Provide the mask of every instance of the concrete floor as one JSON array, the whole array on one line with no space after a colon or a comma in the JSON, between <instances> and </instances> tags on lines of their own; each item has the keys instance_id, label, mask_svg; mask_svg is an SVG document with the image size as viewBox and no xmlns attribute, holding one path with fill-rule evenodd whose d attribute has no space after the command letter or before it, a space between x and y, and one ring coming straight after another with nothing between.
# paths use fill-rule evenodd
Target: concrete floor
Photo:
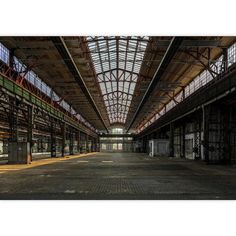
<instances>
[{"instance_id":1,"label":"concrete floor","mask_svg":"<svg viewBox=\"0 0 236 236\"><path fill-rule=\"evenodd\" d=\"M202 162L190 161L178 159L160 158L151 158L144 154L130 153L99 153L84 157L69 159L48 164L25 169L9 171L4 173L0 172L0 199L162 199L166 200L171 199L236 199L236 166L207 165Z\"/></svg>"}]
</instances>

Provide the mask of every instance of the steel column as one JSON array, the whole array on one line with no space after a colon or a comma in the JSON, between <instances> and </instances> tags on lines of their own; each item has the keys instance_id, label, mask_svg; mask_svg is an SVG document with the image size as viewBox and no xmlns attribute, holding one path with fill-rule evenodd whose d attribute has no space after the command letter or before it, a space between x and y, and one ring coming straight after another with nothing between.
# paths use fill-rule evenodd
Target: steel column
<instances>
[{"instance_id":1,"label":"steel column","mask_svg":"<svg viewBox=\"0 0 236 236\"><path fill-rule=\"evenodd\" d=\"M78 150L81 155L82 152L82 146L81 137L81 133L78 129Z\"/></svg>"},{"instance_id":2,"label":"steel column","mask_svg":"<svg viewBox=\"0 0 236 236\"><path fill-rule=\"evenodd\" d=\"M74 137L73 130L72 128L69 128L69 154L72 155L74 154L73 148L74 144L73 141L74 143L74 139L73 135Z\"/></svg>"},{"instance_id":3,"label":"steel column","mask_svg":"<svg viewBox=\"0 0 236 236\"><path fill-rule=\"evenodd\" d=\"M180 135L181 135L180 139L181 149L181 158L185 158L185 124L183 123L182 127L181 125L181 130Z\"/></svg>"},{"instance_id":4,"label":"steel column","mask_svg":"<svg viewBox=\"0 0 236 236\"><path fill-rule=\"evenodd\" d=\"M51 123L50 126L51 124L50 130L51 128L50 132L51 140L51 157L56 157L56 143L55 128L55 120L53 119L51 119Z\"/></svg>"},{"instance_id":5,"label":"steel column","mask_svg":"<svg viewBox=\"0 0 236 236\"><path fill-rule=\"evenodd\" d=\"M62 140L61 149L61 156L64 157L65 153L65 144L66 130L66 124L63 122L61 125Z\"/></svg>"},{"instance_id":6,"label":"steel column","mask_svg":"<svg viewBox=\"0 0 236 236\"><path fill-rule=\"evenodd\" d=\"M202 107L203 117L203 145L204 159L205 161L209 161L209 123L208 119L209 119L210 110L209 106L204 106Z\"/></svg>"},{"instance_id":7,"label":"steel column","mask_svg":"<svg viewBox=\"0 0 236 236\"><path fill-rule=\"evenodd\" d=\"M33 109L35 109L31 106L26 107L28 108L28 120L27 135L27 142L29 142L30 146L30 158L32 162L32 155L33 139L33 128L34 114Z\"/></svg>"},{"instance_id":8,"label":"steel column","mask_svg":"<svg viewBox=\"0 0 236 236\"><path fill-rule=\"evenodd\" d=\"M88 146L88 134L86 134L86 153L90 152L89 151Z\"/></svg>"},{"instance_id":9,"label":"steel column","mask_svg":"<svg viewBox=\"0 0 236 236\"><path fill-rule=\"evenodd\" d=\"M173 37L167 49L165 54L162 59L155 73L151 82L148 87L148 88L143 97L127 129L127 133L128 132L139 114L141 110L152 93L156 87L157 84L171 61L175 54L178 50L184 38L182 37Z\"/></svg>"},{"instance_id":10,"label":"steel column","mask_svg":"<svg viewBox=\"0 0 236 236\"><path fill-rule=\"evenodd\" d=\"M169 138L169 146L170 150L168 151L170 151L169 155L171 156L169 157L174 157L174 124L172 123L170 123L170 127Z\"/></svg>"}]
</instances>

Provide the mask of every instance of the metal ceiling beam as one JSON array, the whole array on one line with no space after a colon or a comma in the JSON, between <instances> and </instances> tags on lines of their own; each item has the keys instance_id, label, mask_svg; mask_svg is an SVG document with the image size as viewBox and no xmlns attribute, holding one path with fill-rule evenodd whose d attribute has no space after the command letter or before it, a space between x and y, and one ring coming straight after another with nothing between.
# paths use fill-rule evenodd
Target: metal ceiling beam
<instances>
[{"instance_id":1,"label":"metal ceiling beam","mask_svg":"<svg viewBox=\"0 0 236 236\"><path fill-rule=\"evenodd\" d=\"M219 47L220 45L220 40L208 40L202 39L204 40L199 40L193 39L195 40L184 40L181 46L182 47Z\"/></svg>"},{"instance_id":2,"label":"metal ceiling beam","mask_svg":"<svg viewBox=\"0 0 236 236\"><path fill-rule=\"evenodd\" d=\"M175 54L178 50L180 46L183 41L184 37L173 37L157 69L153 77L151 82L148 87L134 115L128 127L127 132L129 131L137 117L139 113L147 101L154 89L155 89L158 82L170 63Z\"/></svg>"},{"instance_id":3,"label":"metal ceiling beam","mask_svg":"<svg viewBox=\"0 0 236 236\"><path fill-rule=\"evenodd\" d=\"M71 55L62 37L51 37L51 39L57 49L63 60L74 77L76 81L80 87L85 96L86 97L93 108L98 117L101 121L103 125L107 131L108 133L108 129L103 119L101 114L94 101L86 85L83 80L81 75Z\"/></svg>"},{"instance_id":4,"label":"metal ceiling beam","mask_svg":"<svg viewBox=\"0 0 236 236\"><path fill-rule=\"evenodd\" d=\"M221 47L221 43L219 39L208 40L204 39L187 39L183 40L180 46L181 48L188 47L199 47L208 48ZM158 47L167 47L169 45L170 41L171 40L157 40L159 41L155 41L153 44Z\"/></svg>"},{"instance_id":5,"label":"metal ceiling beam","mask_svg":"<svg viewBox=\"0 0 236 236\"><path fill-rule=\"evenodd\" d=\"M149 41L148 39L140 38L131 38L127 36L128 37L122 38L120 38L120 40L125 41L131 40L134 41L144 41L149 42ZM89 43L94 42L104 41L104 38L98 39L95 38L91 39L87 39L88 44ZM116 40L115 37L117 36L114 36L114 38L110 38L110 37L105 40L109 41L114 41Z\"/></svg>"}]
</instances>

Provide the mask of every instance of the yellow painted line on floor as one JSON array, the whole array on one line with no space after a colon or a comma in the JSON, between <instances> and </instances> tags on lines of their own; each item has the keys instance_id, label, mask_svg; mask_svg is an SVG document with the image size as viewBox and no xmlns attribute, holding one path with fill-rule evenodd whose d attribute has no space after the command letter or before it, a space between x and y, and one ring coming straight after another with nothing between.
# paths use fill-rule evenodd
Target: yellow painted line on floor
<instances>
[{"instance_id":1,"label":"yellow painted line on floor","mask_svg":"<svg viewBox=\"0 0 236 236\"><path fill-rule=\"evenodd\" d=\"M91 153L83 154L67 156L63 157L54 158L50 158L38 160L33 161L31 164L8 164L0 165L0 174L3 173L7 173L5 172L20 170L36 167L44 165L47 165L62 161L70 160L72 159L85 157L96 154L98 152L93 152Z\"/></svg>"}]
</instances>

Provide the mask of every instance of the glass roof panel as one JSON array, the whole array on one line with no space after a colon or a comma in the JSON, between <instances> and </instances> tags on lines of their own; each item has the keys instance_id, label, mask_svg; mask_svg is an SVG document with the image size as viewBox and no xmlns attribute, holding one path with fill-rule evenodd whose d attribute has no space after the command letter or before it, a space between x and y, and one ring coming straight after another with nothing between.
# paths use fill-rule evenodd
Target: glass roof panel
<instances>
[{"instance_id":1,"label":"glass roof panel","mask_svg":"<svg viewBox=\"0 0 236 236\"><path fill-rule=\"evenodd\" d=\"M142 63L149 38L150 37L133 37L123 36L115 37L111 36L107 37L100 36L98 37L87 37L87 42L97 77L103 96L108 115L111 123L118 122L125 123L136 85Z\"/></svg>"}]
</instances>

